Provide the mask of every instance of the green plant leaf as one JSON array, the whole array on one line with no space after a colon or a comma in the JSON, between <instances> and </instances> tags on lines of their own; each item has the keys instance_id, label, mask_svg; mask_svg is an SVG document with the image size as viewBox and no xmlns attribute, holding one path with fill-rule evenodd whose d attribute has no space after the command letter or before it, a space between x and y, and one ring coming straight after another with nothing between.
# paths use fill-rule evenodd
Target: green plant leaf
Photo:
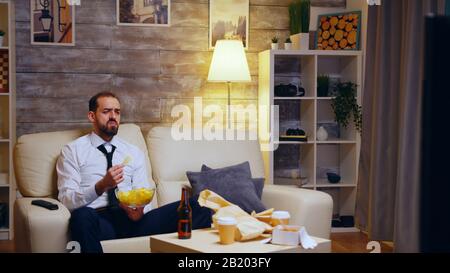
<instances>
[{"instance_id":1,"label":"green plant leaf","mask_svg":"<svg viewBox=\"0 0 450 273\"><path fill-rule=\"evenodd\" d=\"M345 82L343 83L338 83L335 88L336 97L332 101L331 105L335 115L335 119L337 123L341 125L345 128L347 128L351 118L353 117L353 121L358 132L362 133L362 107L358 105L356 97L357 91L357 85L351 82Z\"/></svg>"}]
</instances>

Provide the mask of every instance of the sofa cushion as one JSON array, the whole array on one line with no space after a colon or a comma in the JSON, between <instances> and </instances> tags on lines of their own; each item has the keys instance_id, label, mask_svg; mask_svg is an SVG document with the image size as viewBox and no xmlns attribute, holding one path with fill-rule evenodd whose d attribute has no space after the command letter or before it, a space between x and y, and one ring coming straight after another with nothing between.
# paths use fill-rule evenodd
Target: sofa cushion
<instances>
[{"instance_id":1,"label":"sofa cushion","mask_svg":"<svg viewBox=\"0 0 450 273\"><path fill-rule=\"evenodd\" d=\"M172 135L172 127L154 127L149 132L146 139L153 171L153 177L156 183L163 181L186 181L186 171L200 171L200 167L205 164L213 168L220 168L236 164L247 161L250 163L251 172L254 177L264 177L264 168L260 146L258 140L235 140L229 141L211 140L177 140ZM193 130L194 134L197 130Z\"/></svg>"},{"instance_id":2,"label":"sofa cushion","mask_svg":"<svg viewBox=\"0 0 450 273\"><path fill-rule=\"evenodd\" d=\"M174 202L179 202L181 197L181 192L183 187L190 187L189 181L185 180L187 181L162 181L158 183L157 191L158 201L159 206L161 206ZM191 196L193 195L190 192Z\"/></svg>"},{"instance_id":3,"label":"sofa cushion","mask_svg":"<svg viewBox=\"0 0 450 273\"><path fill-rule=\"evenodd\" d=\"M19 138L15 147L14 162L17 185L22 195L26 197L57 197L57 183L56 162L64 145L92 131L88 129L86 130L74 130L23 135ZM147 168L150 184L154 185L151 175L151 168L148 156L148 152L144 138L139 127L133 124L124 124L120 126L118 134L119 137L141 149L145 156L147 163ZM152 205L157 208L157 198L153 198Z\"/></svg>"},{"instance_id":4,"label":"sofa cushion","mask_svg":"<svg viewBox=\"0 0 450 273\"><path fill-rule=\"evenodd\" d=\"M257 195L259 198L260 200L262 197L263 189L265 181L265 179L263 178L253 178L251 179L255 187L255 188ZM202 165L201 170L201 172L210 170L213 169L205 165Z\"/></svg>"},{"instance_id":5,"label":"sofa cushion","mask_svg":"<svg viewBox=\"0 0 450 273\"><path fill-rule=\"evenodd\" d=\"M219 169L212 169L198 173L188 172L186 173L192 186L193 194L197 195L203 190L208 189L220 195L228 201L240 207L245 211L249 213L253 211L260 212L266 209L257 195L255 187L252 181L249 163L244 161L244 163Z\"/></svg>"}]
</instances>

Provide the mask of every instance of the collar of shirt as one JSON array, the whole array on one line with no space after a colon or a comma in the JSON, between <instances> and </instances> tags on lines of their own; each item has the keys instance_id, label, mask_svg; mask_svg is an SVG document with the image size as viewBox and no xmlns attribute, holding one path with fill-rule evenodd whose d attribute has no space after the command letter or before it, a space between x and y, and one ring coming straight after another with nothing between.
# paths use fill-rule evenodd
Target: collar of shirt
<instances>
[{"instance_id":1,"label":"collar of shirt","mask_svg":"<svg viewBox=\"0 0 450 273\"><path fill-rule=\"evenodd\" d=\"M94 132L91 132L91 133L89 136L90 141L93 147L96 148L101 145L105 145L105 147L110 153L111 146L109 145L114 145L116 148L116 150L120 150L121 149L119 144L118 141L117 137L113 137L111 141L109 142L108 142L104 140Z\"/></svg>"}]
</instances>

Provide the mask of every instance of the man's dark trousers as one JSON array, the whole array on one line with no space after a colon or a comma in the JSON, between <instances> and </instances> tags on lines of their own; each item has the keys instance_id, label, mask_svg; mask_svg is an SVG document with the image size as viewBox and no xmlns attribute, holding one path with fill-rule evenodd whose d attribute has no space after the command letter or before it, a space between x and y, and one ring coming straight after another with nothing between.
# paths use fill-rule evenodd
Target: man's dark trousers
<instances>
[{"instance_id":1,"label":"man's dark trousers","mask_svg":"<svg viewBox=\"0 0 450 273\"><path fill-rule=\"evenodd\" d=\"M72 212L69 225L71 233L72 240L80 243L82 253L103 253L100 241L105 240L135 237L177 232L177 219L178 221L177 209L179 205L179 201L152 210L145 214L139 221L135 222L129 219L125 211L120 208L109 208L102 210L98 210L87 207L78 208ZM189 200L192 210L193 229L209 228L211 226L212 210L200 206L197 201L198 196Z\"/></svg>"}]
</instances>

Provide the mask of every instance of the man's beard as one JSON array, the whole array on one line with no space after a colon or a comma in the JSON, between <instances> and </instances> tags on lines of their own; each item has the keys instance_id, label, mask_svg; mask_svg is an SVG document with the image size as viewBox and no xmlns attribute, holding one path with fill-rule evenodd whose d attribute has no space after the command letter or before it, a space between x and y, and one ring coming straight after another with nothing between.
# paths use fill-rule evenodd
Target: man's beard
<instances>
[{"instance_id":1,"label":"man's beard","mask_svg":"<svg viewBox=\"0 0 450 273\"><path fill-rule=\"evenodd\" d=\"M100 126L100 131L107 135L107 136L112 137L116 135L118 131L119 126L117 122L118 121L114 121L116 124L116 126L112 126L109 130L108 127L108 123L112 121L111 120L106 123L107 124L101 125Z\"/></svg>"}]
</instances>

